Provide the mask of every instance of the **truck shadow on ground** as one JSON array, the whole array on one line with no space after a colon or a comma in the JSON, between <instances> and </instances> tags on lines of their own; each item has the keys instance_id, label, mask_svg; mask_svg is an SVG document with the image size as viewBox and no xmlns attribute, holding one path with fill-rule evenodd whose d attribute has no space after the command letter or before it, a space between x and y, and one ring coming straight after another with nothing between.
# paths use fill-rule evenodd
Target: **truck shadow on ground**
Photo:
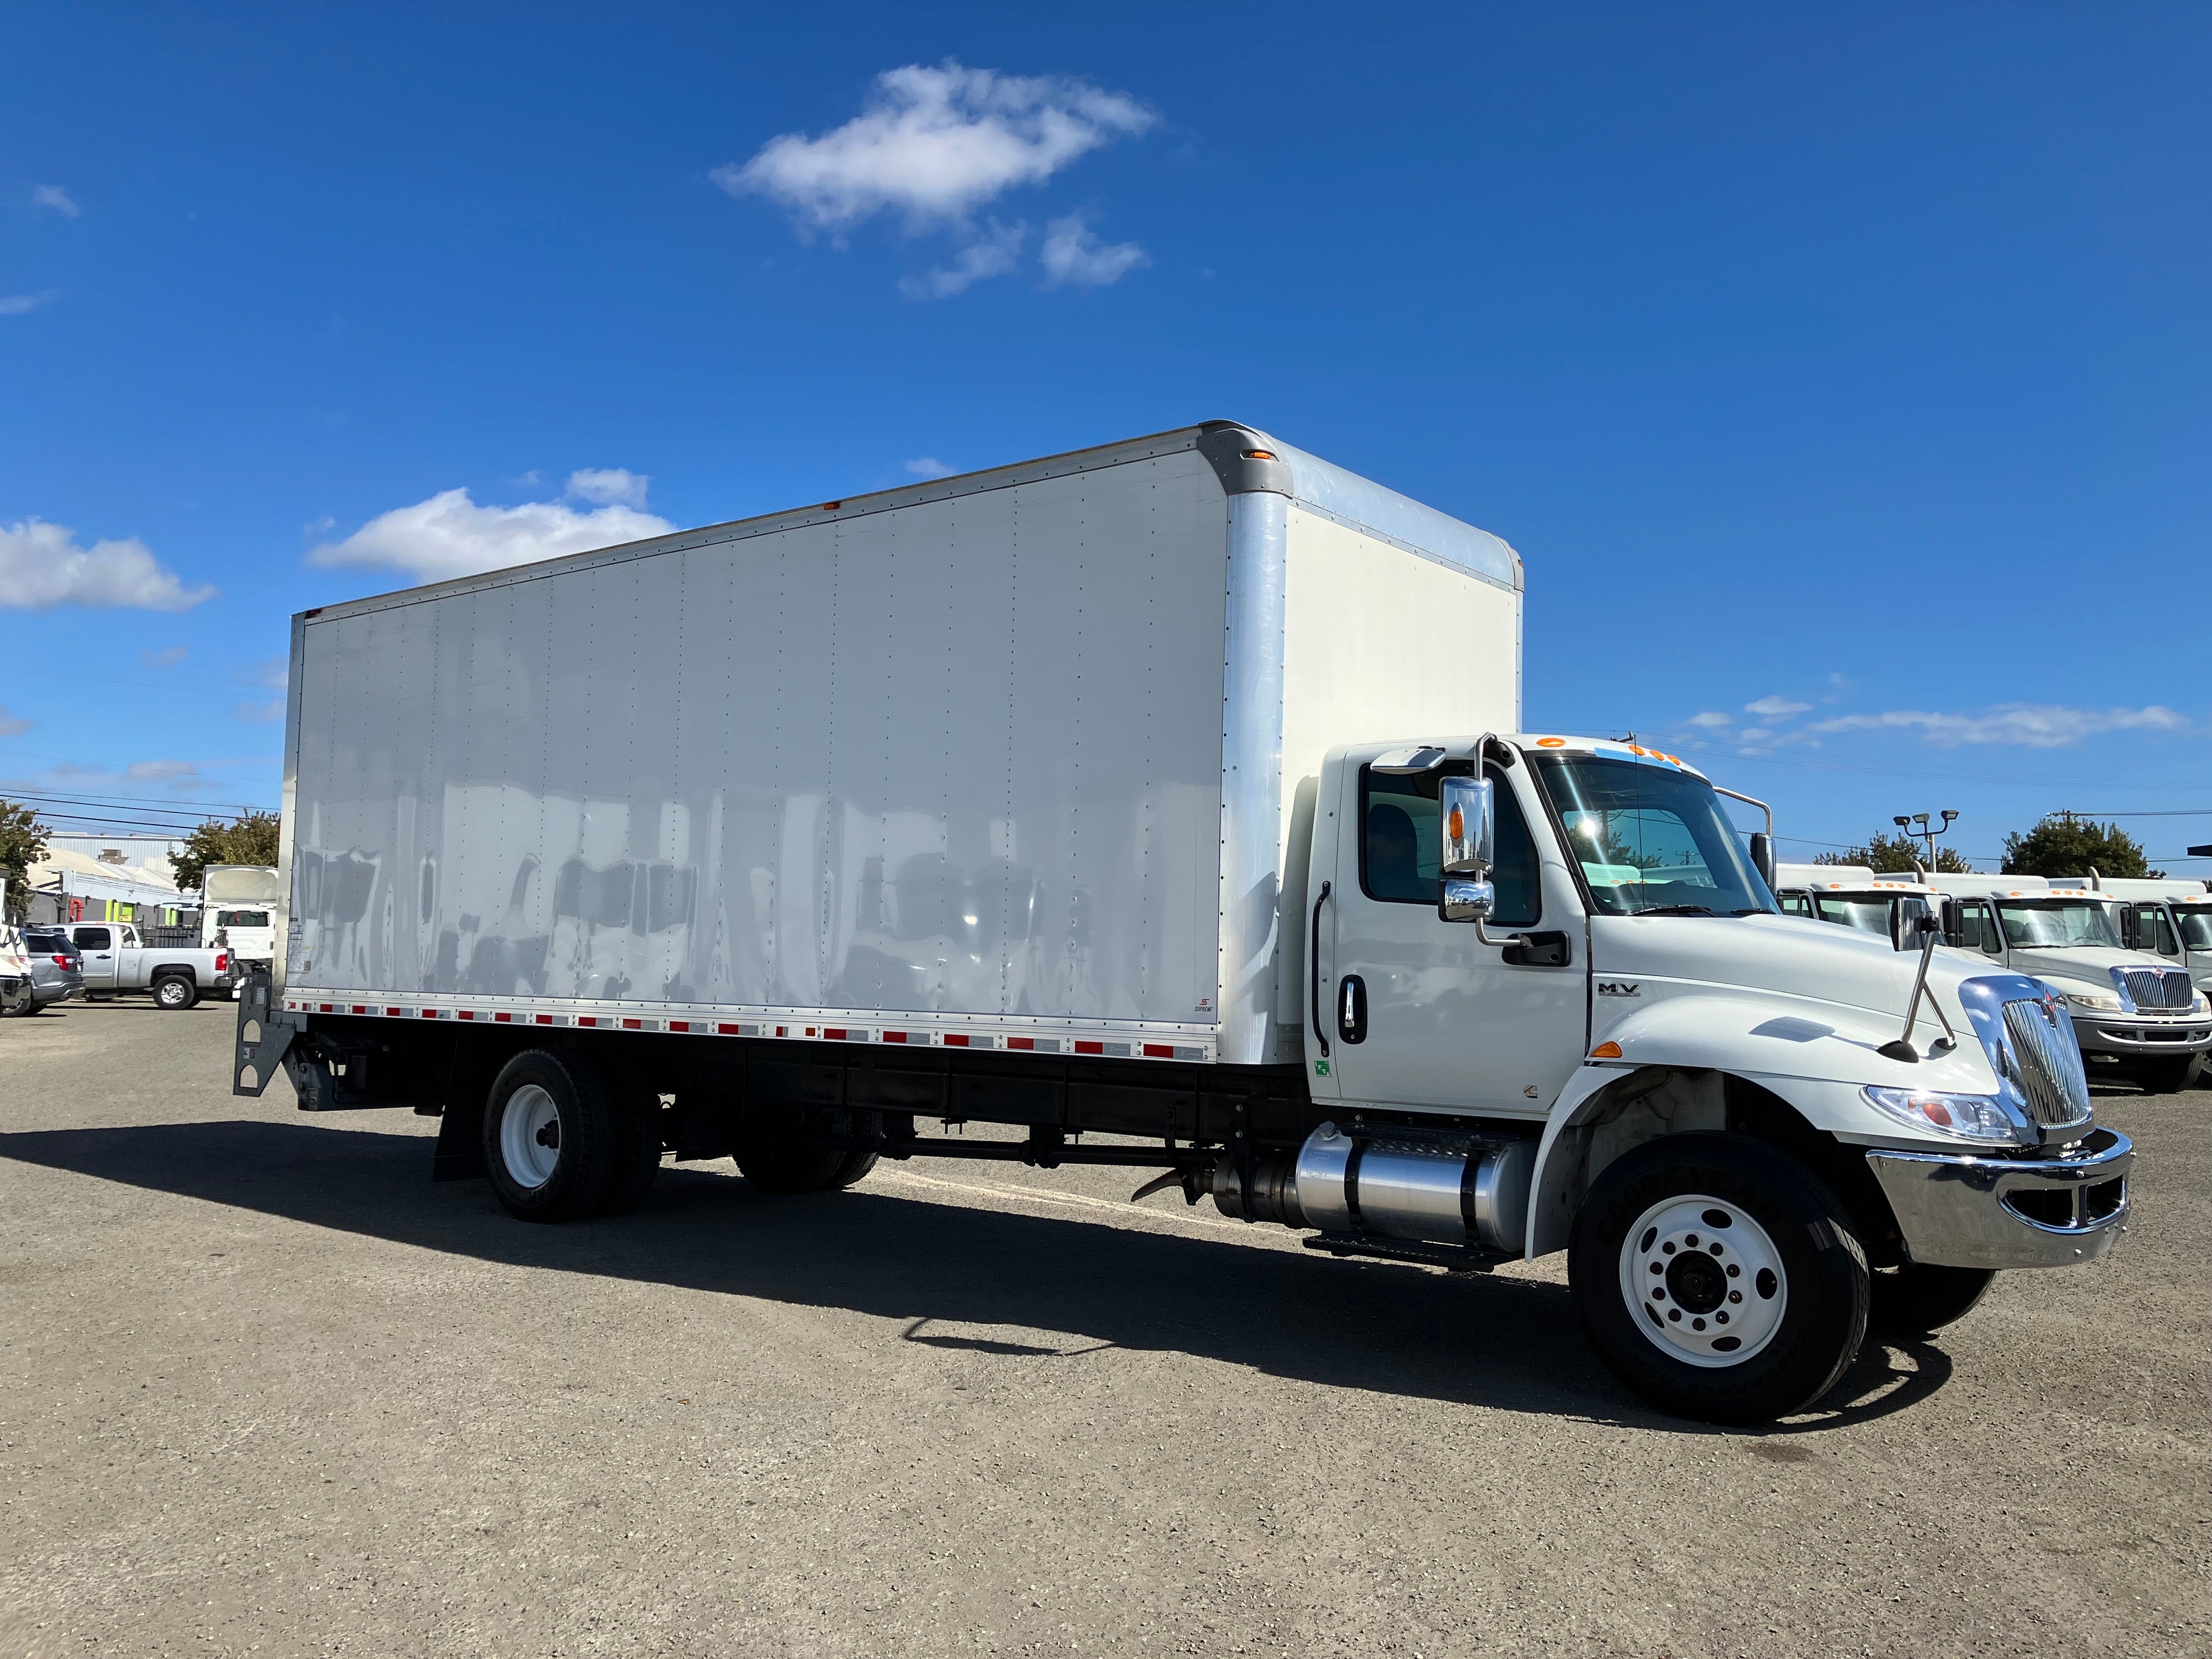
<instances>
[{"instance_id":1,"label":"truck shadow on ground","mask_svg":"<svg viewBox=\"0 0 2212 1659\"><path fill-rule=\"evenodd\" d=\"M692 1169L665 1169L645 1205L630 1216L550 1228L516 1222L501 1209L483 1181L432 1185L428 1138L310 1124L238 1121L0 1134L1 1158L479 1260L853 1311L898 1322L893 1340L1067 1364L1109 1348L1182 1352L1311 1384L1695 1433L1725 1433L1650 1413L1611 1379L1583 1341L1565 1286L1517 1279L1445 1276L1390 1265L1327 1260L1243 1243L933 1202L870 1188L796 1198L761 1195L743 1181ZM1856 1424L1910 1407L1942 1388L1952 1368L1935 1347L1873 1343L1818 1410L1763 1433L1799 1433ZM1065 1347L938 1334L963 1326L1070 1334Z\"/></svg>"}]
</instances>

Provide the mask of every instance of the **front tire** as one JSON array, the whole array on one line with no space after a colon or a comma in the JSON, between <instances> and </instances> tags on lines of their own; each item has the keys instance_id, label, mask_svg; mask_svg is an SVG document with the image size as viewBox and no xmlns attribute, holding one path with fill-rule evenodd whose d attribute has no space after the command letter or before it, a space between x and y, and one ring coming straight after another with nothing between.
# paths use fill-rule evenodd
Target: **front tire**
<instances>
[{"instance_id":1,"label":"front tire","mask_svg":"<svg viewBox=\"0 0 2212 1659\"><path fill-rule=\"evenodd\" d=\"M181 1012L192 1008L198 1000L198 986L194 981L181 975L170 975L156 981L152 988L154 1000L158 1009L168 1012Z\"/></svg>"},{"instance_id":2,"label":"front tire","mask_svg":"<svg viewBox=\"0 0 2212 1659\"><path fill-rule=\"evenodd\" d=\"M624 1139L617 1109L592 1068L570 1057L537 1048L518 1054L502 1068L488 1097L483 1119L482 1154L501 1204L519 1218L544 1222L568 1221L598 1211L607 1194Z\"/></svg>"},{"instance_id":3,"label":"front tire","mask_svg":"<svg viewBox=\"0 0 2212 1659\"><path fill-rule=\"evenodd\" d=\"M2178 1093L2187 1088L2197 1062L2194 1055L2136 1061L2130 1067L2130 1075L2145 1091L2155 1094Z\"/></svg>"},{"instance_id":4,"label":"front tire","mask_svg":"<svg viewBox=\"0 0 2212 1659\"><path fill-rule=\"evenodd\" d=\"M1857 1353L1868 1327L1870 1279L1863 1251L1837 1200L1806 1168L1763 1144L1732 1134L1700 1132L1646 1143L1606 1168L1577 1217L1569 1259L1571 1289L1586 1336L1608 1370L1647 1402L1673 1415L1729 1425L1759 1424L1799 1411L1828 1392Z\"/></svg>"},{"instance_id":5,"label":"front tire","mask_svg":"<svg viewBox=\"0 0 2212 1659\"><path fill-rule=\"evenodd\" d=\"M1995 1270L1966 1268L1908 1262L1897 1269L1872 1275L1869 1330L1881 1335L1905 1338L1923 1336L1964 1316L1978 1304L1995 1279Z\"/></svg>"}]
</instances>

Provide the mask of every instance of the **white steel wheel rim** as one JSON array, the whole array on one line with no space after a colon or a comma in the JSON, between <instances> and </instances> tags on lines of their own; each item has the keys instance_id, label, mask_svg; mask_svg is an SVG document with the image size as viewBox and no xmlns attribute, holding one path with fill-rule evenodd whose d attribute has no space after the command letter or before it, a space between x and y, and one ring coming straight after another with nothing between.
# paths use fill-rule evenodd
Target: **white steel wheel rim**
<instances>
[{"instance_id":1,"label":"white steel wheel rim","mask_svg":"<svg viewBox=\"0 0 2212 1659\"><path fill-rule=\"evenodd\" d=\"M559 1162L561 1121L557 1105L549 1091L537 1084L524 1084L509 1096L503 1109L501 1126L501 1152L507 1174L517 1184L528 1189L541 1187L550 1179Z\"/></svg>"},{"instance_id":2,"label":"white steel wheel rim","mask_svg":"<svg viewBox=\"0 0 2212 1659\"><path fill-rule=\"evenodd\" d=\"M1620 1282L1632 1322L1644 1336L1669 1357L1701 1368L1721 1369L1747 1363L1771 1343L1786 1313L1789 1285L1780 1254L1762 1226L1738 1205L1693 1193L1670 1197L1648 1208L1628 1231L1620 1248Z\"/></svg>"}]
</instances>

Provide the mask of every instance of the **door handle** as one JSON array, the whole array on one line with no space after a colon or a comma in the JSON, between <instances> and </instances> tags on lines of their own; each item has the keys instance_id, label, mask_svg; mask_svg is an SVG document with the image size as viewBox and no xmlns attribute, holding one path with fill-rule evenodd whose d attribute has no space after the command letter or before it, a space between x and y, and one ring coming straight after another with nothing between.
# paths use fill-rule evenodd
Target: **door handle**
<instances>
[{"instance_id":1,"label":"door handle","mask_svg":"<svg viewBox=\"0 0 2212 1659\"><path fill-rule=\"evenodd\" d=\"M1322 908L1330 896L1332 883L1324 879L1314 905L1310 928L1311 1020L1322 1055L1326 1058L1331 1052L1328 1038L1322 1029L1321 1012L1319 922Z\"/></svg>"},{"instance_id":2,"label":"door handle","mask_svg":"<svg viewBox=\"0 0 2212 1659\"><path fill-rule=\"evenodd\" d=\"M1350 1045L1364 1042L1367 1028L1367 1002L1363 977L1351 974L1340 979L1338 1005L1338 1026L1340 1037Z\"/></svg>"}]
</instances>

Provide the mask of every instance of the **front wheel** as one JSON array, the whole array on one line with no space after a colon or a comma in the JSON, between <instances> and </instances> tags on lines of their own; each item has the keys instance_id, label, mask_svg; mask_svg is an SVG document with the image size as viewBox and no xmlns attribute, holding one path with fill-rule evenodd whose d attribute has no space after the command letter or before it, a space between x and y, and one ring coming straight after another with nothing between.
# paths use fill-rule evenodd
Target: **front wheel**
<instances>
[{"instance_id":1,"label":"front wheel","mask_svg":"<svg viewBox=\"0 0 2212 1659\"><path fill-rule=\"evenodd\" d=\"M1608 1370L1647 1401L1669 1414L1721 1424L1758 1424L1801 1410L1826 1393L1856 1355L1868 1327L1870 1279L1863 1251L1837 1201L1807 1169L1763 1144L1726 1133L1696 1133L1647 1143L1608 1165L1594 1185L1575 1223L1570 1257L1571 1290L1586 1335Z\"/></svg>"},{"instance_id":2,"label":"front wheel","mask_svg":"<svg viewBox=\"0 0 2212 1659\"><path fill-rule=\"evenodd\" d=\"M179 975L173 975L156 981L153 988L154 1000L158 1008L170 1012L190 1010L199 999L196 981Z\"/></svg>"},{"instance_id":3,"label":"front wheel","mask_svg":"<svg viewBox=\"0 0 2212 1659\"><path fill-rule=\"evenodd\" d=\"M2135 1061L2130 1069L2130 1077L2147 1092L2160 1094L2179 1092L2187 1088L2197 1063L2196 1056L2179 1056Z\"/></svg>"}]
</instances>

